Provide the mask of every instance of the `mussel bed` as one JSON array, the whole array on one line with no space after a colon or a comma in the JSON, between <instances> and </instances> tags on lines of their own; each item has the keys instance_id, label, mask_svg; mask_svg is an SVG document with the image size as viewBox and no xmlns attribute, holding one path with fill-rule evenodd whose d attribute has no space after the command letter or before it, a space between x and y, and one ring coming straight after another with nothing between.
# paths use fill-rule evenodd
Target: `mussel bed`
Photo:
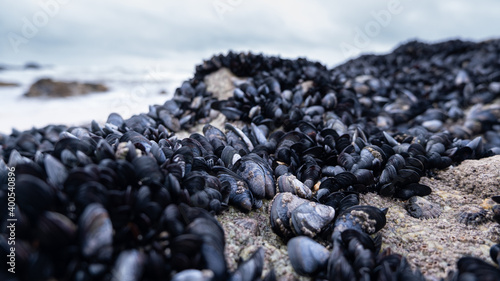
<instances>
[{"instance_id":1,"label":"mussel bed","mask_svg":"<svg viewBox=\"0 0 500 281\"><path fill-rule=\"evenodd\" d=\"M379 231L386 227L389 208L381 209L370 204L370 196L391 198L395 204L404 201L411 216L432 220L442 213L423 198L434 191L421 178L468 160L500 155L500 39L476 43L454 40L435 44L408 41L387 55L365 55L330 69L319 63L301 59L292 60L249 53L217 55L197 66L195 76L182 84L165 104L150 106L149 111L126 119L115 113L110 114L105 124L92 123L87 127L50 126L0 135L0 199L7 204L15 196L15 208L1 210L0 252L5 258L11 251L9 217L15 217L16 275L7 271L9 264L4 262L1 266L1 280L183 280L274 280L281 277L272 269L262 276L266 251L259 247L235 268L228 267L224 230L216 217L231 207L248 214L263 209L270 210L265 219L282 244L288 243L289 263L299 275L328 280L426 280L419 269L411 266L403 255L385 248ZM478 258L464 257L457 261L456 271L448 273L447 280L500 279L500 269ZM207 90L206 77L221 70L235 74L230 97ZM499 206L492 203L489 212L463 213L460 220L468 224L498 221ZM239 219L236 223L258 233L255 221ZM491 246L492 261L498 264L500 245ZM223 127L209 124L216 118L225 120ZM15 177L15 195L10 184ZM183 131L188 137L179 137Z\"/></svg>"}]
</instances>

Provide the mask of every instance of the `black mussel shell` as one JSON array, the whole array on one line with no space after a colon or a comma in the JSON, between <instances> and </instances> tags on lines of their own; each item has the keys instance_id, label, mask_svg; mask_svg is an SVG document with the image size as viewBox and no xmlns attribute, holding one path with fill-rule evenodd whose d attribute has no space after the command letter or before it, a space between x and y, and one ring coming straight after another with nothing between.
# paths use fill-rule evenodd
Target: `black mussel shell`
<instances>
[{"instance_id":1,"label":"black mussel shell","mask_svg":"<svg viewBox=\"0 0 500 281\"><path fill-rule=\"evenodd\" d=\"M415 196L424 196L429 195L432 191L430 187L429 186L417 183L412 183L398 188L397 187L393 196L396 198L399 198L403 200L407 200L412 197Z\"/></svg>"},{"instance_id":2,"label":"black mussel shell","mask_svg":"<svg viewBox=\"0 0 500 281\"><path fill-rule=\"evenodd\" d=\"M291 192L291 193L299 196L306 199L311 198L312 194L311 189L304 184L299 180L292 174L291 173L287 173L278 177L276 181L277 181L277 192Z\"/></svg>"},{"instance_id":3,"label":"black mussel shell","mask_svg":"<svg viewBox=\"0 0 500 281\"><path fill-rule=\"evenodd\" d=\"M369 234L373 234L377 232L385 226L386 222L386 218L385 213L388 210L382 210L378 208L372 206L366 205L356 205L348 208L338 215L335 222L334 235L336 233L341 234L345 230L350 229L354 229L358 230L363 231Z\"/></svg>"},{"instance_id":4,"label":"black mussel shell","mask_svg":"<svg viewBox=\"0 0 500 281\"><path fill-rule=\"evenodd\" d=\"M299 236L293 238L288 241L287 246L288 256L292 266L297 273L303 276L314 276L320 272L325 270L330 254L328 250L322 245L310 238L305 236Z\"/></svg>"},{"instance_id":5,"label":"black mussel shell","mask_svg":"<svg viewBox=\"0 0 500 281\"><path fill-rule=\"evenodd\" d=\"M263 248L259 247L249 258L239 265L237 269L233 273L230 280L255 280L261 277L262 271L264 267L264 256L265 252Z\"/></svg>"},{"instance_id":6,"label":"black mussel shell","mask_svg":"<svg viewBox=\"0 0 500 281\"><path fill-rule=\"evenodd\" d=\"M112 223L106 210L103 206L98 203L92 203L86 207L79 220L78 227L79 232L81 253L86 258L94 258L101 261L106 261L112 258L113 250L112 246L113 240L113 232Z\"/></svg>"}]
</instances>

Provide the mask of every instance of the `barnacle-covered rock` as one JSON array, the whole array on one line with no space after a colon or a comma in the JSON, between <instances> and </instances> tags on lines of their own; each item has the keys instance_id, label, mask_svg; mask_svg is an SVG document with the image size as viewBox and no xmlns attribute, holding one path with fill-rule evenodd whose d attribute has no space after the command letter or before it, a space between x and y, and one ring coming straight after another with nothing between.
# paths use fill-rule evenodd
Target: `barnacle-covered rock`
<instances>
[{"instance_id":1,"label":"barnacle-covered rock","mask_svg":"<svg viewBox=\"0 0 500 281\"><path fill-rule=\"evenodd\" d=\"M8 169L16 168L16 210L19 265L25 272L19 279L72 279L89 280L129 278L133 280L154 280L171 277L175 280L197 279L201 280L260 279L263 251L259 250L233 274L229 271L224 254L224 234L209 212L219 214L232 205L250 214L263 206L263 199L273 199L269 213L272 230L285 240L297 235L306 235L322 241L328 247L322 248L307 238L292 240L291 259L300 273L319 279L359 280L404 278L422 280L420 272L412 270L404 257L386 251L380 255L381 236L376 234L386 223L386 210L359 204L361 194L376 192L383 196L407 200L407 211L415 217L432 218L439 215L439 210L418 196L427 196L434 190L420 178L434 175L435 171L473 159L500 154L499 107L496 98L500 92L498 65L499 40L476 43L455 40L436 44L409 42L395 49L391 54L363 56L332 69L304 59L291 60L248 53L232 53L215 56L198 66L192 80L183 82L169 101L126 119L112 112L103 125L93 120L88 127L46 126L0 136L0 197L5 201L8 190ZM490 197L497 186L496 175L479 174L473 169L470 183L455 185L460 189L467 189L482 198ZM500 221L499 208L496 204L483 211L466 206L457 217L463 228L489 223L490 208L495 221ZM458 263L457 280L496 278L498 272L472 259ZM230 77L222 96L204 78L219 69L245 78ZM479 190L475 185L478 180L492 180L490 187ZM498 263L498 246L492 246L491 257ZM496 225L489 228L489 235L496 235ZM438 197L447 200L450 195L439 193ZM216 117L220 125L208 124ZM180 135L174 135L180 130L191 130ZM0 241L5 252L5 238ZM5 210L0 215L5 220Z\"/></svg>"},{"instance_id":2,"label":"barnacle-covered rock","mask_svg":"<svg viewBox=\"0 0 500 281\"><path fill-rule=\"evenodd\" d=\"M484 209L480 207L471 205L464 205L459 211L457 220L462 224L476 226L485 223L487 220L487 211Z\"/></svg>"},{"instance_id":3,"label":"barnacle-covered rock","mask_svg":"<svg viewBox=\"0 0 500 281\"><path fill-rule=\"evenodd\" d=\"M406 209L411 216L417 218L429 219L432 218L437 218L442 213L440 206L427 200L422 197L416 196L412 196L408 201L405 206Z\"/></svg>"}]
</instances>

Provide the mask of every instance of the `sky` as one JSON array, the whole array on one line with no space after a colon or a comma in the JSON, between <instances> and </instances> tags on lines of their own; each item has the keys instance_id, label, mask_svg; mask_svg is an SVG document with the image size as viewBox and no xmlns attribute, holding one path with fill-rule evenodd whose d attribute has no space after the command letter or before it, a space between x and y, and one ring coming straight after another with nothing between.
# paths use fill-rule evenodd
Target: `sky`
<instances>
[{"instance_id":1,"label":"sky","mask_svg":"<svg viewBox=\"0 0 500 281\"><path fill-rule=\"evenodd\" d=\"M417 39L428 43L457 39L480 41L500 37L499 0L472 1L468 0L379 0L363 1L313 0L307 1L289 0L285 1L245 0L202 0L165 1L155 0L0 0L0 66L11 66L10 71L0 71L0 82L16 82L20 87L0 87L0 132L7 132L13 127L26 130L32 126L40 127L51 123L86 124L93 119L103 123L110 112L116 112L127 118L134 114L147 111L148 105L164 102L183 81L192 77L196 65L216 54L225 53L229 51L262 53L291 59L304 57L333 67L361 54L372 53L388 53L402 43ZM21 97L37 79L48 77L58 80L76 80L106 83L112 90L105 95L90 95L84 98L33 100ZM22 66L27 62L56 66L35 70L23 70L12 66ZM159 96L160 88L167 92L166 97Z\"/></svg>"},{"instance_id":2,"label":"sky","mask_svg":"<svg viewBox=\"0 0 500 281\"><path fill-rule=\"evenodd\" d=\"M477 1L455 0L433 1L429 0L339 1L328 1L314 0L309 1L219 0L199 1L191 0L177 1L85 0L18 0L14 1L0 0L0 64L23 64L29 60L43 64L64 65L116 65L125 66L166 64L174 68L180 65L192 67L215 54L225 53L229 50L261 53L289 58L304 57L322 62L331 67L363 53L388 53L402 42L417 39L427 42L433 42L456 38L478 41L498 37L500 1L494 0Z\"/></svg>"}]
</instances>

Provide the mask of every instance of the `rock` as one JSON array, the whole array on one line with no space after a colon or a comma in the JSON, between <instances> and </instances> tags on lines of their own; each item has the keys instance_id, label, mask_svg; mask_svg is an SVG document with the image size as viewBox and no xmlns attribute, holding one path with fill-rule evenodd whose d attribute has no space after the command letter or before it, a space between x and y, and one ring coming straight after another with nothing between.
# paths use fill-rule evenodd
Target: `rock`
<instances>
[{"instance_id":1,"label":"rock","mask_svg":"<svg viewBox=\"0 0 500 281\"><path fill-rule=\"evenodd\" d=\"M235 83L240 83L246 80L245 78L241 78L234 75L228 68L222 68L206 76L204 80L207 86L207 92L212 92L214 97L222 100L227 99L233 96L233 92L235 88Z\"/></svg>"},{"instance_id":2,"label":"rock","mask_svg":"<svg viewBox=\"0 0 500 281\"><path fill-rule=\"evenodd\" d=\"M500 228L496 222L489 220L479 225L467 225L459 221L463 206L471 206L484 207L485 200L498 194L500 174L500 155L491 157L475 160L464 160L460 165L437 171L433 177L422 177L420 182L431 187L433 192L424 198L440 208L442 212L439 217L424 219L417 219L409 215L405 209L406 202L402 201L398 202L388 198L372 193L362 194L360 198L361 204L369 204L381 208L389 207L389 211L386 217L387 225L381 232L383 239L383 248L389 247L394 252L404 255L412 265L418 267L426 277L426 280L445 280L448 272L455 269L456 261L465 255L477 257L489 262L489 248L498 242ZM491 213L491 209L486 211Z\"/></svg>"},{"instance_id":3,"label":"rock","mask_svg":"<svg viewBox=\"0 0 500 281\"><path fill-rule=\"evenodd\" d=\"M0 81L0 87L16 87L21 86L17 83L7 82L4 82ZM1 66L0 69L1 71Z\"/></svg>"},{"instance_id":4,"label":"rock","mask_svg":"<svg viewBox=\"0 0 500 281\"><path fill-rule=\"evenodd\" d=\"M35 69L37 70L42 68L43 67L39 64L35 62L27 62L24 66L25 69Z\"/></svg>"},{"instance_id":5,"label":"rock","mask_svg":"<svg viewBox=\"0 0 500 281\"><path fill-rule=\"evenodd\" d=\"M74 82L66 82L54 81L49 78L44 78L39 80L33 84L25 95L27 97L63 97L84 95L93 92L104 92L109 90L105 85L101 84L88 83Z\"/></svg>"},{"instance_id":6,"label":"rock","mask_svg":"<svg viewBox=\"0 0 500 281\"><path fill-rule=\"evenodd\" d=\"M309 280L308 278L298 275L293 269L290 263L286 245L271 229L269 225L268 216L269 208L271 204L268 200L263 200L265 201L262 208L253 211L246 214L239 211L232 207L218 216L217 219L223 227L226 241L225 253L226 261L231 272L237 268L240 257L244 260L248 259L254 251L261 247L265 250L265 259L263 273L265 276L273 267L277 276L279 281L298 280Z\"/></svg>"}]
</instances>

